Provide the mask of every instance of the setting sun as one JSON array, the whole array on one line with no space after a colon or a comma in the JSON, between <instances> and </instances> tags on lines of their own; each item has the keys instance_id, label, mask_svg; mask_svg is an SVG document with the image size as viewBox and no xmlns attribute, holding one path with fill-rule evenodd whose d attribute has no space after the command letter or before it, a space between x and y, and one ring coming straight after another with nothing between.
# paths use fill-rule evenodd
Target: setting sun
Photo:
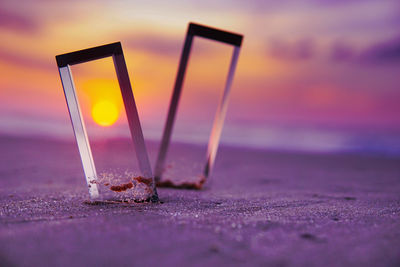
<instances>
[{"instance_id":1,"label":"setting sun","mask_svg":"<svg viewBox=\"0 0 400 267\"><path fill-rule=\"evenodd\" d=\"M98 102L93 106L92 113L93 120L99 125L105 127L113 125L118 119L119 115L119 112L117 106L112 102L105 100L103 100Z\"/></svg>"}]
</instances>

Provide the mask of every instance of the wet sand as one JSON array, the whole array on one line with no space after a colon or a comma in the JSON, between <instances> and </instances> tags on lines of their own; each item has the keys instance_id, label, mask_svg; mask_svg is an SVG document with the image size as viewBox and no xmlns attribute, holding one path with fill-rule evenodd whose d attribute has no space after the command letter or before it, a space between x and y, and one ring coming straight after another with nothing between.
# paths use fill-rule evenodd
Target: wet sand
<instances>
[{"instance_id":1,"label":"wet sand","mask_svg":"<svg viewBox=\"0 0 400 267\"><path fill-rule=\"evenodd\" d=\"M76 143L42 139L31 139L1 136L0 144L0 266L129 266L135 265L214 266L224 265L279 266L400 266L400 158L379 156L310 154L248 149L222 146L218 154L212 179L203 191L168 189L161 188L157 190L163 203L89 205L85 203L88 197ZM123 159L124 154L115 154L115 160ZM155 153L155 146L150 146L152 158Z\"/></svg>"}]
</instances>

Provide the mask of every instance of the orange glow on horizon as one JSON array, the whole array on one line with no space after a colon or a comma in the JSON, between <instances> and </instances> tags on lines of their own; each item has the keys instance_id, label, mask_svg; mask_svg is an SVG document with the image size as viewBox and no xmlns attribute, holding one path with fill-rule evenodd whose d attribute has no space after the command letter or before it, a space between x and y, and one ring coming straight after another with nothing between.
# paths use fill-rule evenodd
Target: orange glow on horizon
<instances>
[{"instance_id":1,"label":"orange glow on horizon","mask_svg":"<svg viewBox=\"0 0 400 267\"><path fill-rule=\"evenodd\" d=\"M92 117L95 122L99 125L104 127L108 127L112 125L118 120L119 116L119 111L117 107L113 102L106 100L102 100L94 104L92 111Z\"/></svg>"}]
</instances>

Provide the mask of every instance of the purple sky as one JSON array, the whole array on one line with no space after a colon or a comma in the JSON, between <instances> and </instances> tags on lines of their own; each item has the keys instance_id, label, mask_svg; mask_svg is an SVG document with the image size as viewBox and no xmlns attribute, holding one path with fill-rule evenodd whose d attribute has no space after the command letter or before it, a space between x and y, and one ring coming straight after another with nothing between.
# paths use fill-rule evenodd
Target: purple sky
<instances>
[{"instance_id":1,"label":"purple sky","mask_svg":"<svg viewBox=\"0 0 400 267\"><path fill-rule=\"evenodd\" d=\"M11 133L47 131L56 134L70 127L64 98L54 58L58 54L116 41L122 42L145 132L155 138L164 121L188 21L196 22L241 33L245 35L227 117L227 127L224 134L230 138L241 140L235 129L242 126L243 136L256 135L261 141L266 131L279 128L318 129L328 133L335 129L345 131L400 132L400 84L400 1L355 0L347 1L296 1L292 0L276 1L111 1L5 1L0 4L0 73L0 131ZM217 44L198 41L190 66L187 87L206 88L205 92L219 91L227 71L226 67L230 49ZM114 79L111 68L106 63L78 69L76 77L84 85L98 78ZM189 108L196 99L190 94L187 98ZM194 117L197 111L188 109L184 113Z\"/></svg>"}]
</instances>

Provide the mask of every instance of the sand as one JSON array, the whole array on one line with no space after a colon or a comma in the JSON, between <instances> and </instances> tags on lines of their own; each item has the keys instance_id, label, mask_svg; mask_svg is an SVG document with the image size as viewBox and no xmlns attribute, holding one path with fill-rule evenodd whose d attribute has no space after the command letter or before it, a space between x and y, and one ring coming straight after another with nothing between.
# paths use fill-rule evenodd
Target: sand
<instances>
[{"instance_id":1,"label":"sand","mask_svg":"<svg viewBox=\"0 0 400 267\"><path fill-rule=\"evenodd\" d=\"M400 158L365 155L314 154L260 150L222 146L218 154L212 179L202 191L159 188L158 192L162 203L90 205L85 203L88 197L77 148L73 142L64 142L40 138L32 139L2 136L0 142L0 266L155 266L215 266L226 265L248 266L400 266ZM150 146L152 158L155 153L155 146ZM125 156L117 153L116 158Z\"/></svg>"}]
</instances>

